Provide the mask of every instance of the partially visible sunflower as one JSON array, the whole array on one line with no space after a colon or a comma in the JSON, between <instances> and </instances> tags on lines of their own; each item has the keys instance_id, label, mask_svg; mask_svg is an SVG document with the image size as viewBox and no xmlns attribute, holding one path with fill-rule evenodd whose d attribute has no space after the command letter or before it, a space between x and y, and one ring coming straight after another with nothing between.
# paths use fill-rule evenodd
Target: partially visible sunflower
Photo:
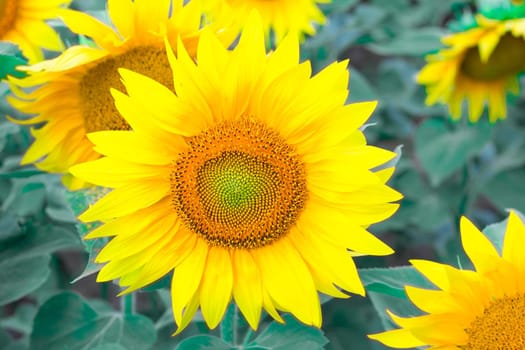
<instances>
[{"instance_id":1,"label":"partially visible sunflower","mask_svg":"<svg viewBox=\"0 0 525 350\"><path fill-rule=\"evenodd\" d=\"M367 227L392 215L399 205L392 203L402 196L385 184L394 169L373 170L394 157L394 153L368 145L360 128L375 108L376 101L344 105L348 94L347 62L334 63L312 78L310 62L299 63L299 42L292 36L285 38L276 50L267 54L260 17L253 14L234 50L226 50L209 28L202 33L195 63L181 44L175 58L168 49L175 85L175 92L156 81L125 69L121 72L127 95L113 89L116 106L133 130L96 132L88 135L104 158L74 166L70 171L85 181L114 189L80 216L84 222L102 221L103 225L90 233L87 238L115 236L98 255L97 262L107 262L98 274L98 281L118 280L128 293L148 285L173 271L171 290L173 311L179 332L188 324L200 305L205 320L211 329L219 323L232 296L252 328L257 328L262 308L281 322L277 309L289 312L308 325L321 326L321 312L317 291L337 297L349 297L338 288L363 295L364 290L351 255L385 255L393 253L391 249L367 231Z\"/></svg>"},{"instance_id":2,"label":"partially visible sunflower","mask_svg":"<svg viewBox=\"0 0 525 350\"><path fill-rule=\"evenodd\" d=\"M250 12L254 10L258 11L262 18L267 37L272 29L277 42L283 38L288 33L302 37L305 33L311 35L315 34L315 30L314 23L324 24L326 19L321 11L318 7L318 3L328 3L332 0L203 0L205 12L210 21L232 21L234 25L243 26L247 24Z\"/></svg>"},{"instance_id":3,"label":"partially visible sunflower","mask_svg":"<svg viewBox=\"0 0 525 350\"><path fill-rule=\"evenodd\" d=\"M461 232L463 246L476 271L458 269L451 266L424 260L411 260L414 267L439 288L435 291L406 286L407 295L415 305L428 314L420 316L407 318L399 317L387 311L397 325L402 328L368 336L394 348L408 348L424 346L437 350L525 350L525 255L523 251L525 244L525 226L517 214L512 211L509 216L505 234L502 254L500 255L488 239L466 218L461 219Z\"/></svg>"},{"instance_id":4,"label":"partially visible sunflower","mask_svg":"<svg viewBox=\"0 0 525 350\"><path fill-rule=\"evenodd\" d=\"M69 5L72 0L0 0L0 40L11 42L17 44L25 57L32 63L40 61L44 58L42 49L46 49L56 51L61 51L65 49L59 35L44 21L51 19L56 18L60 7Z\"/></svg>"},{"instance_id":5,"label":"partially visible sunflower","mask_svg":"<svg viewBox=\"0 0 525 350\"><path fill-rule=\"evenodd\" d=\"M96 47L72 46L55 59L24 68L30 75L22 79L10 79L16 98L9 99L12 105L22 111L37 116L31 119L14 121L21 124L37 124L47 122L42 128L32 130L35 140L22 160L23 164L35 162L37 167L49 172L65 173L72 165L100 157L85 133L102 130L128 130L129 126L116 109L109 88L123 88L117 68L124 67L152 77L169 88L173 87L172 76L165 50L164 41L165 36L174 44L179 36L191 55L195 53L200 31L201 15L199 2L192 1L185 5L183 0L158 0L153 2L148 0L108 0L109 14L117 31L111 27L83 13L70 10L61 10L60 16L73 32L92 38ZM83 185L67 173L63 182L72 189ZM18 88L38 87L29 94Z\"/></svg>"},{"instance_id":6,"label":"partially visible sunflower","mask_svg":"<svg viewBox=\"0 0 525 350\"><path fill-rule=\"evenodd\" d=\"M525 70L525 19L515 19L499 21L477 16L478 27L445 37L442 41L448 47L435 54L426 56L428 63L417 76L417 81L426 86L427 96L426 103L430 105L440 102L448 104L452 117L457 120L461 117L463 101L467 100L469 109L468 114L471 122L478 121L483 112L485 104L488 108L490 122L506 118L506 92L517 94L519 90L518 75Z\"/></svg>"}]
</instances>

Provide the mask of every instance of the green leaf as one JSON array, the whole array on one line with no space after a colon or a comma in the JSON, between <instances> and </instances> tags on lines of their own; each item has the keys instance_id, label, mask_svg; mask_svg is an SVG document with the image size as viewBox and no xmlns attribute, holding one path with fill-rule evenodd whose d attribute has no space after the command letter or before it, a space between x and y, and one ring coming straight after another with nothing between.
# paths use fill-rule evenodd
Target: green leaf
<instances>
[{"instance_id":1,"label":"green leaf","mask_svg":"<svg viewBox=\"0 0 525 350\"><path fill-rule=\"evenodd\" d=\"M19 133L20 131L20 126L17 125L11 122L6 121L0 123L0 151L4 150L8 141L11 136Z\"/></svg>"},{"instance_id":2,"label":"green leaf","mask_svg":"<svg viewBox=\"0 0 525 350\"><path fill-rule=\"evenodd\" d=\"M31 333L33 321L37 311L37 307L35 305L28 303L21 303L16 309L14 315L4 318L0 320L0 327L11 330L28 337Z\"/></svg>"},{"instance_id":3,"label":"green leaf","mask_svg":"<svg viewBox=\"0 0 525 350\"><path fill-rule=\"evenodd\" d=\"M389 310L400 316L406 317L422 315L422 313L406 296L401 298L379 292L369 291L368 296L385 330L394 328L398 328L390 318L385 310Z\"/></svg>"},{"instance_id":4,"label":"green leaf","mask_svg":"<svg viewBox=\"0 0 525 350\"><path fill-rule=\"evenodd\" d=\"M72 211L75 216L79 215L83 212L92 204L105 195L109 190L104 188L96 187L66 193L66 199L69 204ZM74 279L74 282L97 272L102 268L102 264L95 263L95 259L99 252L106 244L110 240L107 238L98 238L100 239L82 240L82 241L89 255L87 263L82 273ZM98 223L78 223L76 226L80 236L83 237L98 226Z\"/></svg>"},{"instance_id":5,"label":"green leaf","mask_svg":"<svg viewBox=\"0 0 525 350\"><path fill-rule=\"evenodd\" d=\"M274 321L255 338L248 346L258 346L264 348L275 350L315 350L322 349L324 345L328 343L328 339L324 336L322 330L302 324L290 315L284 315L285 324L281 324Z\"/></svg>"},{"instance_id":6,"label":"green leaf","mask_svg":"<svg viewBox=\"0 0 525 350\"><path fill-rule=\"evenodd\" d=\"M19 216L26 216L35 215L41 211L44 206L44 202L46 194L46 190L44 184L40 182L31 182L25 183L17 182L14 187L9 196L3 204L1 209L12 212Z\"/></svg>"},{"instance_id":7,"label":"green leaf","mask_svg":"<svg viewBox=\"0 0 525 350\"><path fill-rule=\"evenodd\" d=\"M209 335L198 335L185 339L174 349L179 350L231 350L232 346L221 339L217 337Z\"/></svg>"},{"instance_id":8,"label":"green leaf","mask_svg":"<svg viewBox=\"0 0 525 350\"><path fill-rule=\"evenodd\" d=\"M425 169L433 186L437 186L449 176L464 165L470 159L479 153L486 143L490 140L492 127L487 123L482 122L472 125L457 125L456 130L450 130L447 126L445 121L440 119L429 119L419 126L416 132L415 139L415 149L417 157Z\"/></svg>"},{"instance_id":9,"label":"green leaf","mask_svg":"<svg viewBox=\"0 0 525 350\"><path fill-rule=\"evenodd\" d=\"M500 173L495 176L485 184L482 193L486 196L488 200L495 204L499 209L504 210L510 208L514 208L522 212L525 212L525 182L523 181L525 178L525 169L522 168Z\"/></svg>"},{"instance_id":10,"label":"green leaf","mask_svg":"<svg viewBox=\"0 0 525 350\"><path fill-rule=\"evenodd\" d=\"M364 285L367 291L371 291L379 293L385 294L399 298L406 298L405 290L405 285L409 285L427 288L432 288L432 284L427 279L411 266L403 266L405 267L385 268L381 268L359 269L359 274Z\"/></svg>"},{"instance_id":11,"label":"green leaf","mask_svg":"<svg viewBox=\"0 0 525 350\"><path fill-rule=\"evenodd\" d=\"M119 345L128 350L141 350L150 348L156 340L156 333L153 323L149 318L138 314L124 315L115 312L109 313L98 313L82 298L76 294L66 292L50 298L40 309L36 315L30 344L32 349L60 350L64 349L87 350L109 343Z\"/></svg>"},{"instance_id":12,"label":"green leaf","mask_svg":"<svg viewBox=\"0 0 525 350\"><path fill-rule=\"evenodd\" d=\"M95 347L89 350L127 350L126 348L121 345L117 343L105 343L107 344L102 344Z\"/></svg>"},{"instance_id":13,"label":"green leaf","mask_svg":"<svg viewBox=\"0 0 525 350\"><path fill-rule=\"evenodd\" d=\"M67 248L80 248L81 244L79 238L72 231L56 226L48 225L44 226L38 227L38 231L29 233L5 246L0 246L0 261L4 261L16 259L26 259L37 256L49 254L56 251Z\"/></svg>"},{"instance_id":14,"label":"green leaf","mask_svg":"<svg viewBox=\"0 0 525 350\"><path fill-rule=\"evenodd\" d=\"M5 79L8 75L12 75L16 77L24 77L25 73L15 70L17 66L26 64L25 60L14 55L18 52L18 48L14 45L10 43L4 42L0 42L0 80Z\"/></svg>"},{"instance_id":15,"label":"green leaf","mask_svg":"<svg viewBox=\"0 0 525 350\"><path fill-rule=\"evenodd\" d=\"M500 254L502 253L503 243L507 225L508 219L503 220L503 221L486 226L483 230L483 232L485 235L492 243L496 248Z\"/></svg>"},{"instance_id":16,"label":"green leaf","mask_svg":"<svg viewBox=\"0 0 525 350\"><path fill-rule=\"evenodd\" d=\"M368 81L366 77L355 68L350 67L350 81L349 90L350 92L349 96L349 100L353 102L368 101L376 99L377 95L374 89Z\"/></svg>"},{"instance_id":17,"label":"green leaf","mask_svg":"<svg viewBox=\"0 0 525 350\"><path fill-rule=\"evenodd\" d=\"M368 45L369 49L378 54L388 56L392 55L421 56L433 51L439 50L442 46L440 41L445 33L441 28L434 28L429 27L416 30L409 30L405 31L400 35L391 40L378 43L373 43Z\"/></svg>"},{"instance_id":18,"label":"green leaf","mask_svg":"<svg viewBox=\"0 0 525 350\"><path fill-rule=\"evenodd\" d=\"M368 296L377 312L385 329L394 328L394 325L386 313L386 308L401 316L412 316L422 314L409 300L405 292L405 286L409 285L422 288L435 289L435 287L421 274L411 266L403 266L405 267L361 269L359 271L362 281L367 291Z\"/></svg>"},{"instance_id":19,"label":"green leaf","mask_svg":"<svg viewBox=\"0 0 525 350\"><path fill-rule=\"evenodd\" d=\"M2 286L0 289L0 305L4 305L16 300L36 289L45 282L49 274L48 263L49 265L50 255L42 255L40 256L28 257L24 259L18 259L0 260L0 281L2 281Z\"/></svg>"}]
</instances>

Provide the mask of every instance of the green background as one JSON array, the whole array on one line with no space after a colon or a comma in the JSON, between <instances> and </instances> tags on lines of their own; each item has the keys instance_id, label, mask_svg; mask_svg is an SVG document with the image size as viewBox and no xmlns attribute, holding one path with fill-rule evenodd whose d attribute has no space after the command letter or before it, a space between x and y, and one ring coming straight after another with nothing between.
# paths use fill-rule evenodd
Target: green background
<instances>
[{"instance_id":1,"label":"green background","mask_svg":"<svg viewBox=\"0 0 525 350\"><path fill-rule=\"evenodd\" d=\"M91 260L105 242L101 240L82 242L80 238L91 227L79 226L75 218L97 194L96 190L66 193L58 176L42 173L32 166L19 166L20 159L32 140L28 128L9 123L4 116L23 117L5 102L10 90L4 81L0 86L0 350L45 349L85 349L108 350L137 349L292 349L377 350L386 348L366 338L366 334L393 327L382 311L389 308L401 315L419 314L406 300L403 284L431 287L427 281L405 265L413 258L425 258L464 267L471 267L461 248L458 233L459 218L465 214L481 227L504 220L507 207L525 211L525 100L522 95L508 97L508 118L493 125L486 122L486 113L480 123L452 122L444 106L424 106L425 89L415 84L415 75L424 64L424 55L440 49L440 37L468 22L471 12L481 9L490 12L499 1L419 0L335 0L322 8L328 17L328 23L302 44L302 58L311 60L316 72L335 60L350 59L350 102L379 99L379 106L365 131L368 142L399 153L396 172L389 184L404 194L399 211L389 220L373 226L371 230L395 249L395 254L384 258L364 257L356 259L369 298L353 297L346 300L323 299L323 329L319 330L304 326L288 315L284 326L265 318L258 332L251 332L235 307L231 305L223 322L217 330L209 332L199 316L180 336L170 337L175 328L171 315L168 277L135 294L134 300L116 298L119 288L113 283L96 283L94 273L100 268ZM13 73L16 66L25 62L15 46L3 42L0 46L0 78ZM104 1L77 0L72 6L107 21ZM77 37L56 20L54 24L68 45L87 41ZM487 234L500 246L504 224L490 226Z\"/></svg>"}]
</instances>

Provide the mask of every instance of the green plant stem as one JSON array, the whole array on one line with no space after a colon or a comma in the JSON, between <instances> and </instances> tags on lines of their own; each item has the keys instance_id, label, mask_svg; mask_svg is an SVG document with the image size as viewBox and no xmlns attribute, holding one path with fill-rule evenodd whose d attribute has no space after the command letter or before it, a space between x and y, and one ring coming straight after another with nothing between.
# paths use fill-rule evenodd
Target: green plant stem
<instances>
[{"instance_id":1,"label":"green plant stem","mask_svg":"<svg viewBox=\"0 0 525 350\"><path fill-rule=\"evenodd\" d=\"M104 282L105 283L100 283L100 295L101 299L105 300L106 302L108 299L108 284Z\"/></svg>"},{"instance_id":2,"label":"green plant stem","mask_svg":"<svg viewBox=\"0 0 525 350\"><path fill-rule=\"evenodd\" d=\"M130 315L134 314L135 310L135 295L136 294L132 293L121 297L121 308L122 312L126 315Z\"/></svg>"}]
</instances>

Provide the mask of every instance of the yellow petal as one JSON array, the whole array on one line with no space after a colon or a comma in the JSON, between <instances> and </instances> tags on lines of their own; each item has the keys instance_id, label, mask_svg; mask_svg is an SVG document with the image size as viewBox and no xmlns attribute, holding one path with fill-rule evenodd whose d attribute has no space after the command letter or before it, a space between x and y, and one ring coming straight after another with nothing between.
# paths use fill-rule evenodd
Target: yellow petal
<instances>
[{"instance_id":1,"label":"yellow petal","mask_svg":"<svg viewBox=\"0 0 525 350\"><path fill-rule=\"evenodd\" d=\"M219 324L230 301L232 293L233 281L233 276L232 263L229 251L222 247L213 246L209 250L200 288L201 311L202 311L204 320L210 329L214 329Z\"/></svg>"},{"instance_id":2,"label":"yellow petal","mask_svg":"<svg viewBox=\"0 0 525 350\"><path fill-rule=\"evenodd\" d=\"M523 272L525 272L525 255L522 250L525 246L525 227L519 215L514 211L510 211L505 236L503 248L503 258L519 268Z\"/></svg>"},{"instance_id":3,"label":"yellow petal","mask_svg":"<svg viewBox=\"0 0 525 350\"><path fill-rule=\"evenodd\" d=\"M177 323L178 327L176 331L171 335L173 336L177 335L184 330L193 318L198 308L200 301L199 297L199 293L195 293L192 297L188 304L185 308L182 315L180 319L175 318L175 322ZM174 308L173 310L174 316L176 315ZM173 291L172 293L172 299L173 297Z\"/></svg>"},{"instance_id":4,"label":"yellow petal","mask_svg":"<svg viewBox=\"0 0 525 350\"><path fill-rule=\"evenodd\" d=\"M143 181L136 183L130 183L124 186L114 190L101 199L95 204L87 209L84 213L79 216L79 219L85 222L104 220L108 220L129 214L158 202L169 193L169 183L162 184L157 181ZM82 178L81 174L72 171L73 175ZM142 199L138 202L136 198Z\"/></svg>"},{"instance_id":5,"label":"yellow petal","mask_svg":"<svg viewBox=\"0 0 525 350\"><path fill-rule=\"evenodd\" d=\"M134 25L133 18L134 14L133 9L133 2L130 0L108 0L107 7L110 17L115 26L122 37L123 40L127 39L133 36L134 32Z\"/></svg>"},{"instance_id":6,"label":"yellow petal","mask_svg":"<svg viewBox=\"0 0 525 350\"><path fill-rule=\"evenodd\" d=\"M252 254L261 272L263 283L267 288L272 299L281 307L295 315L301 321L306 324L320 327L321 323L321 317L320 306L318 297L313 280L304 262L293 246L284 238L279 241L269 246L253 250Z\"/></svg>"},{"instance_id":7,"label":"yellow petal","mask_svg":"<svg viewBox=\"0 0 525 350\"><path fill-rule=\"evenodd\" d=\"M117 43L119 39L113 29L95 18L81 12L65 9L59 10L59 17L65 22L69 29L75 33L85 35L91 37L100 47L105 47L109 44Z\"/></svg>"},{"instance_id":8,"label":"yellow petal","mask_svg":"<svg viewBox=\"0 0 525 350\"><path fill-rule=\"evenodd\" d=\"M165 167L154 166L132 163L117 159L105 157L89 162L78 164L70 170L89 183L95 183L104 187L118 187L123 186L129 182L144 180L164 179L169 178L169 168Z\"/></svg>"},{"instance_id":9,"label":"yellow petal","mask_svg":"<svg viewBox=\"0 0 525 350\"><path fill-rule=\"evenodd\" d=\"M298 252L300 252L308 266L315 266L314 270L322 269L326 280L329 279L331 283L336 285L350 292L356 293L360 295L364 295L365 291L359 276L354 262L346 250L339 247L332 246L328 242L324 242L316 236L316 232L299 230L295 230L289 233L290 238ZM341 293L335 293L340 295Z\"/></svg>"},{"instance_id":10,"label":"yellow petal","mask_svg":"<svg viewBox=\"0 0 525 350\"><path fill-rule=\"evenodd\" d=\"M477 271L484 273L493 269L495 259L499 259L499 255L498 253L490 241L486 238L484 234L479 231L466 217L462 217L460 223L461 239L465 252L474 265Z\"/></svg>"},{"instance_id":11,"label":"yellow petal","mask_svg":"<svg viewBox=\"0 0 525 350\"><path fill-rule=\"evenodd\" d=\"M332 208L328 208L318 204L311 200L307 208L300 218L297 223L298 227L304 232L311 232L317 236L321 237L336 246L347 248L359 253L374 255L388 255L393 253L393 250L380 240L367 231L362 227L355 224L353 220L342 212Z\"/></svg>"},{"instance_id":12,"label":"yellow petal","mask_svg":"<svg viewBox=\"0 0 525 350\"><path fill-rule=\"evenodd\" d=\"M233 295L237 304L251 327L255 330L258 328L263 301L261 279L259 271L250 253L241 249L232 251L234 277L233 288Z\"/></svg>"},{"instance_id":13,"label":"yellow petal","mask_svg":"<svg viewBox=\"0 0 525 350\"><path fill-rule=\"evenodd\" d=\"M171 285L172 305L175 321L180 327L183 323L183 310L190 302L198 292L201 282L205 267L209 248L206 242L199 238L194 249L188 257L177 266L174 271Z\"/></svg>"},{"instance_id":14,"label":"yellow petal","mask_svg":"<svg viewBox=\"0 0 525 350\"><path fill-rule=\"evenodd\" d=\"M182 136L193 136L206 129L206 125L202 123L202 118L194 117L188 118L192 111L179 101L172 91L160 83L150 78L132 71L120 68L119 72L122 78L129 96L138 104L144 106L148 106L148 114L152 117L151 122L154 122L163 128L163 129Z\"/></svg>"},{"instance_id":15,"label":"yellow petal","mask_svg":"<svg viewBox=\"0 0 525 350\"><path fill-rule=\"evenodd\" d=\"M369 338L379 341L386 345L390 347L397 348L409 348L427 345L427 344L414 336L410 330L404 329L398 329L380 333L368 335Z\"/></svg>"}]
</instances>

